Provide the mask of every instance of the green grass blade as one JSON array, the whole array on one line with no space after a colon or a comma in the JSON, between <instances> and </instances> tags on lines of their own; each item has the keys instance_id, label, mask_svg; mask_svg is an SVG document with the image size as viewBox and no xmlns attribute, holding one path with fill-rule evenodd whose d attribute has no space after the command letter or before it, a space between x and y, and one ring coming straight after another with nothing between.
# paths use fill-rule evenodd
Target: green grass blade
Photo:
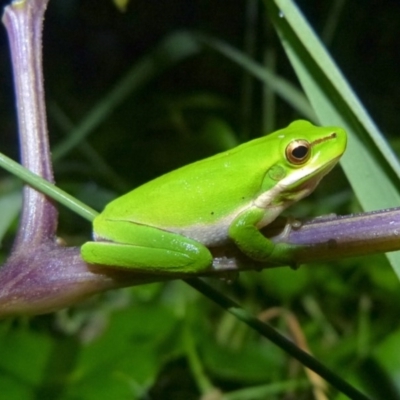
<instances>
[{"instance_id":1,"label":"green grass blade","mask_svg":"<svg viewBox=\"0 0 400 400\"><path fill-rule=\"evenodd\" d=\"M89 221L92 221L97 214L97 212L67 193L57 187L43 178L33 173L18 163L1 153L0 154L0 167L3 168L14 175L18 177L31 186L41 192L47 195Z\"/></svg>"}]
</instances>

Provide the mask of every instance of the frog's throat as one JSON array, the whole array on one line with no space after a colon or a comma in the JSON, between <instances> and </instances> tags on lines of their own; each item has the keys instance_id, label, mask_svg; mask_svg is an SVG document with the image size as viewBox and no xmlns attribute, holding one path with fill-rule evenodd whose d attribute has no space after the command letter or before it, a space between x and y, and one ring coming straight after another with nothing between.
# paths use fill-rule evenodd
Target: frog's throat
<instances>
[{"instance_id":1,"label":"frog's throat","mask_svg":"<svg viewBox=\"0 0 400 400\"><path fill-rule=\"evenodd\" d=\"M320 168L312 168L308 171L304 168L298 170L291 173L280 181L271 189L261 194L255 199L253 204L257 207L264 209L269 207L278 199L288 197L292 198L288 205L309 195L313 191L320 181L336 164L339 158L339 156L324 165ZM284 196L286 192L288 196Z\"/></svg>"}]
</instances>

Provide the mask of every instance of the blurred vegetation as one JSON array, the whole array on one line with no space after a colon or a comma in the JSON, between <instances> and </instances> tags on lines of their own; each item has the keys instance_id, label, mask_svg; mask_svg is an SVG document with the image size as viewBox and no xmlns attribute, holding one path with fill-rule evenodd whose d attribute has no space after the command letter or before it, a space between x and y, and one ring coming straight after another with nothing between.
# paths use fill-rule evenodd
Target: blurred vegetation
<instances>
[{"instance_id":1,"label":"blurred vegetation","mask_svg":"<svg viewBox=\"0 0 400 400\"><path fill-rule=\"evenodd\" d=\"M46 16L44 38L44 69L51 145L55 150L55 176L59 186L99 210L112 198L160 174L290 123L302 116L237 65L212 49L195 48L189 56L173 62L173 54L181 53L186 41L174 34L188 30L207 34L226 42L298 85L291 67L267 18L261 3L254 1L231 1L182 0L158 2L132 0L122 14L110 0L51 0ZM182 283L177 280L107 293L63 312L32 318L7 319L0 323L0 391L10 399L193 399L212 394L218 399L313 399L312 383L300 365ZM310 351L322 362L376 399L400 399L400 358L398 354L400 299L398 280L382 254L321 265L304 266L295 272L286 268L243 274L233 283L211 282L217 287L300 343L303 335ZM400 150L397 131L399 86L398 60L400 4L393 0L339 1L300 0L296 2L322 38L349 81L395 150ZM155 54L157 46L172 38L168 53L158 52L153 70L148 68L122 103L109 112L82 143L66 152L60 147L74 126L78 126L126 75L142 62ZM331 213L345 214L361 211L340 168L336 168L312 195L290 210L290 214L300 217ZM6 36L4 31L0 38L0 118L2 125L1 151L17 159L18 151L12 81ZM7 234L3 240L2 259L8 255L17 223L19 182L0 170L1 219L11 216ZM72 245L79 245L90 237L90 225L61 208L59 235ZM344 398L331 390L327 398ZM333 20L334 7L343 7Z\"/></svg>"}]
</instances>

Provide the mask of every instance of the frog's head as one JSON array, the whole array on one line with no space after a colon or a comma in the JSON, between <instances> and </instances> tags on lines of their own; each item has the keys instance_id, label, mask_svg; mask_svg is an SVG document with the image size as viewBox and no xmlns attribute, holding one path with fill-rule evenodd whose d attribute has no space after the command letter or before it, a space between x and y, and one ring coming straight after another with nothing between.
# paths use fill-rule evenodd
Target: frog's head
<instances>
[{"instance_id":1,"label":"frog's head","mask_svg":"<svg viewBox=\"0 0 400 400\"><path fill-rule=\"evenodd\" d=\"M306 121L296 121L283 130L274 133L275 139L278 144L279 154L276 154L275 159L267 172L268 179L263 180L271 187L264 187L261 193L254 203L259 207L264 208L276 207L281 211L285 208L308 195L313 191L320 181L335 165L345 151L347 140L346 132L342 129L337 127L317 127ZM274 182L272 186L269 185Z\"/></svg>"}]
</instances>

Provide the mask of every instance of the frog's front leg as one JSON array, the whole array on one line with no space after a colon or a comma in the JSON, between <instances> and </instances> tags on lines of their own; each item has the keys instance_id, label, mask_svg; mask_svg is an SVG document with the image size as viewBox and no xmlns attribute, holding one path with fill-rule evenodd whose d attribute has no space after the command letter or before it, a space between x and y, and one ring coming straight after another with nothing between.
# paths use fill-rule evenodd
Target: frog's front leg
<instances>
[{"instance_id":1,"label":"frog's front leg","mask_svg":"<svg viewBox=\"0 0 400 400\"><path fill-rule=\"evenodd\" d=\"M253 208L238 215L233 221L229 229L229 236L246 256L256 261L267 263L283 265L289 265L294 269L296 266L293 257L293 252L294 246L284 243L280 243L276 244L262 234L259 225L265 226L274 221L276 217L276 213L271 212L267 213L265 210L258 208Z\"/></svg>"},{"instance_id":2,"label":"frog's front leg","mask_svg":"<svg viewBox=\"0 0 400 400\"><path fill-rule=\"evenodd\" d=\"M199 242L175 233L125 220L117 220L100 218L94 220L94 230L96 234L96 241L86 242L81 249L81 253L84 260L89 263L106 265L152 273L196 273L210 268L212 264L212 256L208 249Z\"/></svg>"},{"instance_id":3,"label":"frog's front leg","mask_svg":"<svg viewBox=\"0 0 400 400\"><path fill-rule=\"evenodd\" d=\"M262 262L271 261L271 256L275 247L274 243L263 235L260 231L258 225L262 219L264 222L263 226L266 225L275 218L271 216L270 220L265 221L266 216L265 215L265 210L258 208L252 208L238 215L232 222L229 228L229 236L243 253L251 259Z\"/></svg>"}]
</instances>

